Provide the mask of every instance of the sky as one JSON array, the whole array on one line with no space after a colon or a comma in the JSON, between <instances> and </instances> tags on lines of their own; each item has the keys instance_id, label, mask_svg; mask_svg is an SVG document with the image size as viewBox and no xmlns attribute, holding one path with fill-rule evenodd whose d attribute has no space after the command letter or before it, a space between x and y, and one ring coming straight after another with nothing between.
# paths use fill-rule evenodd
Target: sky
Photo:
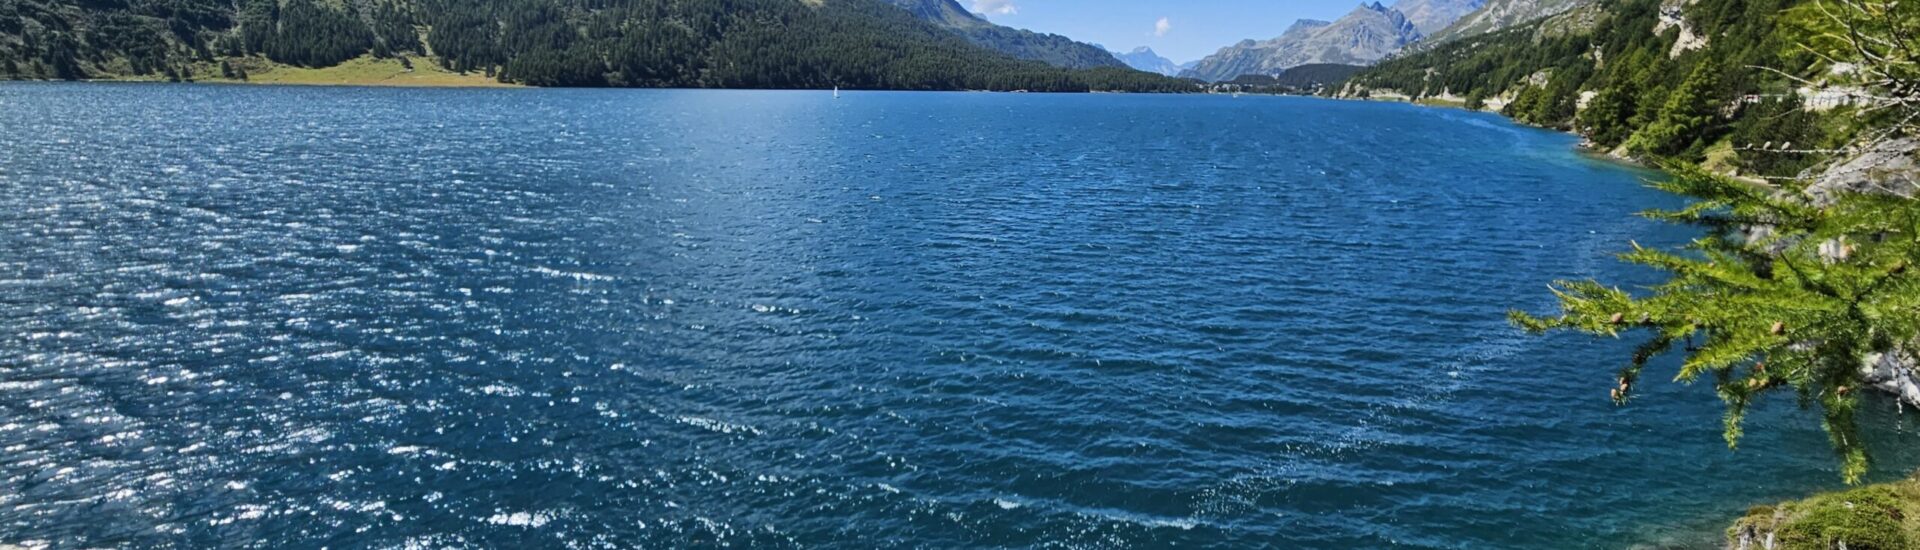
<instances>
[{"instance_id":1,"label":"sky","mask_svg":"<svg viewBox=\"0 0 1920 550\"><path fill-rule=\"evenodd\" d=\"M1062 35L1123 52L1147 45L1163 56L1180 63L1196 60L1243 39L1267 39L1278 35L1300 18L1332 20L1351 11L1361 3L1357 0L957 0L962 5L1002 25Z\"/></svg>"}]
</instances>

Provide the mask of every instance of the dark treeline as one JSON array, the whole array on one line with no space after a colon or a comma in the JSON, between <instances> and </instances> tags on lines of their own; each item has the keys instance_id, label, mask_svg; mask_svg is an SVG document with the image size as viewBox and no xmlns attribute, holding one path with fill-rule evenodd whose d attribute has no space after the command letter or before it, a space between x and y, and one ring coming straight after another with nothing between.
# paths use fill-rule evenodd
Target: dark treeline
<instances>
[{"instance_id":1,"label":"dark treeline","mask_svg":"<svg viewBox=\"0 0 1920 550\"><path fill-rule=\"evenodd\" d=\"M1216 93L1244 93L1305 95L1316 95L1336 90L1356 73L1366 68L1361 66L1340 64L1307 64L1287 69L1276 75L1249 74L1208 85L1209 90Z\"/></svg>"},{"instance_id":2,"label":"dark treeline","mask_svg":"<svg viewBox=\"0 0 1920 550\"><path fill-rule=\"evenodd\" d=\"M192 79L196 67L232 67L227 61L260 58L287 65L324 68L361 56L424 57L453 71L480 73L505 81L540 86L568 86L905 89L909 90L1194 91L1194 83L1121 68L1067 70L979 48L962 37L877 0L235 0L0 0L0 78L67 79L157 75Z\"/></svg>"},{"instance_id":3,"label":"dark treeline","mask_svg":"<svg viewBox=\"0 0 1920 550\"><path fill-rule=\"evenodd\" d=\"M1576 130L1604 149L1622 148L1636 156L1702 160L1714 144L1830 143L1844 132L1800 109L1790 79L1757 66L1810 77L1817 58L1796 45L1806 37L1806 0L1699 0L1684 6L1681 14L1695 36L1709 37L1702 48L1676 50L1680 27L1660 24L1661 0L1605 0L1587 10L1496 33L1454 41L1414 55L1388 60L1351 80L1361 88L1395 90L1421 98L1455 93L1476 109L1495 96L1511 99L1501 112L1521 121L1548 127ZM1776 154L1748 154L1732 159L1743 172L1790 175L1813 159ZM1582 94L1588 95L1584 109L1579 108Z\"/></svg>"},{"instance_id":4,"label":"dark treeline","mask_svg":"<svg viewBox=\"0 0 1920 550\"><path fill-rule=\"evenodd\" d=\"M1280 85L1306 89L1313 89L1337 87L1365 68L1361 66L1329 63L1314 63L1289 68L1274 76L1275 82Z\"/></svg>"}]
</instances>

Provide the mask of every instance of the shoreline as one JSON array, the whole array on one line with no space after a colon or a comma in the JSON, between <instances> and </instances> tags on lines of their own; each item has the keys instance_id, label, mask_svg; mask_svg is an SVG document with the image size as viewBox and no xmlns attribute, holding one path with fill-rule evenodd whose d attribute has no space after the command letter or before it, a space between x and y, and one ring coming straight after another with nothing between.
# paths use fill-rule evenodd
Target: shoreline
<instances>
[{"instance_id":1,"label":"shoreline","mask_svg":"<svg viewBox=\"0 0 1920 550\"><path fill-rule=\"evenodd\" d=\"M92 78L71 80L0 77L0 83L88 83L111 84L202 84L225 85L347 87L441 89L535 89L558 90L664 90L713 91L834 91L833 87L811 88L684 87L644 86L534 86L516 83L504 83L487 79L485 83L428 83L385 80L337 80L317 81L208 78L178 81L152 78ZM839 88L844 92L971 93L1056 95L1082 95L1103 94L1126 95L1210 95L1203 92L1136 92L1119 90L1051 91L956 89L944 90L853 88ZM1275 95L1285 97L1314 97L1308 96Z\"/></svg>"},{"instance_id":2,"label":"shoreline","mask_svg":"<svg viewBox=\"0 0 1920 550\"><path fill-rule=\"evenodd\" d=\"M524 88L529 86L502 82L480 73L461 73L448 70L422 58L417 63L399 58L378 58L362 56L329 67L315 68L275 63L259 57L230 58L217 63L203 62L193 64L187 73L204 76L181 79L170 79L160 75L101 74L96 77L74 80L19 78L5 78L0 81L37 82L84 82L107 83L119 82L201 84L320 86L351 86L397 88Z\"/></svg>"},{"instance_id":3,"label":"shoreline","mask_svg":"<svg viewBox=\"0 0 1920 550\"><path fill-rule=\"evenodd\" d=\"M362 82L299 82L277 81L249 81L218 79L176 82L146 79L106 79L83 81L99 83L198 84L223 85L248 84L264 86L282 85L287 86L312 86L397 88L534 88L529 86L474 86L427 84L404 82L379 81L370 83ZM1308 98L1391 103L1409 103L1415 106L1456 109L1493 114L1517 126L1540 129L1548 129L1520 122L1504 115L1483 109L1468 109L1463 105L1452 105L1379 99L1314 96L1299 96ZM1589 146L1583 141L1572 148L1577 155L1609 163L1646 169L1644 164L1613 156ZM1399 111L1404 115L1423 116L1417 111ZM1719 518L1723 515L1708 510L1708 517ZM1554 130L1577 136L1573 131ZM822 91L815 89L803 89L798 91ZM1271 94L1286 97L1293 94ZM630 88L635 89L660 89L656 88ZM763 89L745 89L767 91ZM967 90L956 90L949 93Z\"/></svg>"},{"instance_id":4,"label":"shoreline","mask_svg":"<svg viewBox=\"0 0 1920 550\"><path fill-rule=\"evenodd\" d=\"M1465 103L1440 101L1422 101L1409 98L1399 99L1385 99L1332 96L1313 96L1330 100L1405 104L1424 108L1457 110L1470 112L1491 114L1515 125L1560 133L1577 138L1581 141L1573 147L1580 156L1590 159L1641 170L1662 171L1657 167L1640 159L1616 155L1609 151L1593 147L1590 138L1570 129L1564 130L1540 126L1520 121L1494 110L1468 108ZM1732 177L1739 178L1738 174L1723 174Z\"/></svg>"}]
</instances>

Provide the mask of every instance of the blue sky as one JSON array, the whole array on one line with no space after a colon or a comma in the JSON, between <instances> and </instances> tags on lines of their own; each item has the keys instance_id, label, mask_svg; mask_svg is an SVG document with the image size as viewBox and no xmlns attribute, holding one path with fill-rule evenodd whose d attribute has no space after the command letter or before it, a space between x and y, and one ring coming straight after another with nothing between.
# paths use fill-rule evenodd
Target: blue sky
<instances>
[{"instance_id":1,"label":"blue sky","mask_svg":"<svg viewBox=\"0 0 1920 550\"><path fill-rule=\"evenodd\" d=\"M959 4L984 14L998 24L1065 35L1080 41L1100 44L1122 52L1144 45L1179 63L1195 60L1244 38L1263 39L1275 37L1294 21L1303 18L1332 20L1359 6L1359 0L958 0ZM1156 25L1165 18L1164 32L1157 32Z\"/></svg>"}]
</instances>

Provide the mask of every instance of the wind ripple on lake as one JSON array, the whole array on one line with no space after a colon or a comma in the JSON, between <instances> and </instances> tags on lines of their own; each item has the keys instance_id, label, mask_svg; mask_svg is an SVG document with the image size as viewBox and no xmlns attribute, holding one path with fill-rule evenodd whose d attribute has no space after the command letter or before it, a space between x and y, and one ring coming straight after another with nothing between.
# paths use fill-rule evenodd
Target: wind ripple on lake
<instances>
[{"instance_id":1,"label":"wind ripple on lake","mask_svg":"<svg viewBox=\"0 0 1920 550\"><path fill-rule=\"evenodd\" d=\"M1504 324L1506 307L1546 307L1548 280L1580 276L1649 281L1606 257L1630 240L1669 245L1687 236L1629 216L1674 200L1637 186L1637 174L1575 157L1568 137L1514 127L1489 116L1388 105L1266 98L847 93L524 90L499 91L20 84L0 87L0 327L0 542L47 541L56 546L675 547L721 543L754 546L1007 546L1566 547L1709 539L1734 510L1834 480L1819 430L1768 406L1741 455L1723 449L1711 392L1652 383L1642 404L1615 410L1603 396L1627 343L1525 337ZM1897 446L1879 454L1890 471L1914 461ZM1725 478L1727 471L1763 472L1767 483Z\"/></svg>"}]
</instances>

